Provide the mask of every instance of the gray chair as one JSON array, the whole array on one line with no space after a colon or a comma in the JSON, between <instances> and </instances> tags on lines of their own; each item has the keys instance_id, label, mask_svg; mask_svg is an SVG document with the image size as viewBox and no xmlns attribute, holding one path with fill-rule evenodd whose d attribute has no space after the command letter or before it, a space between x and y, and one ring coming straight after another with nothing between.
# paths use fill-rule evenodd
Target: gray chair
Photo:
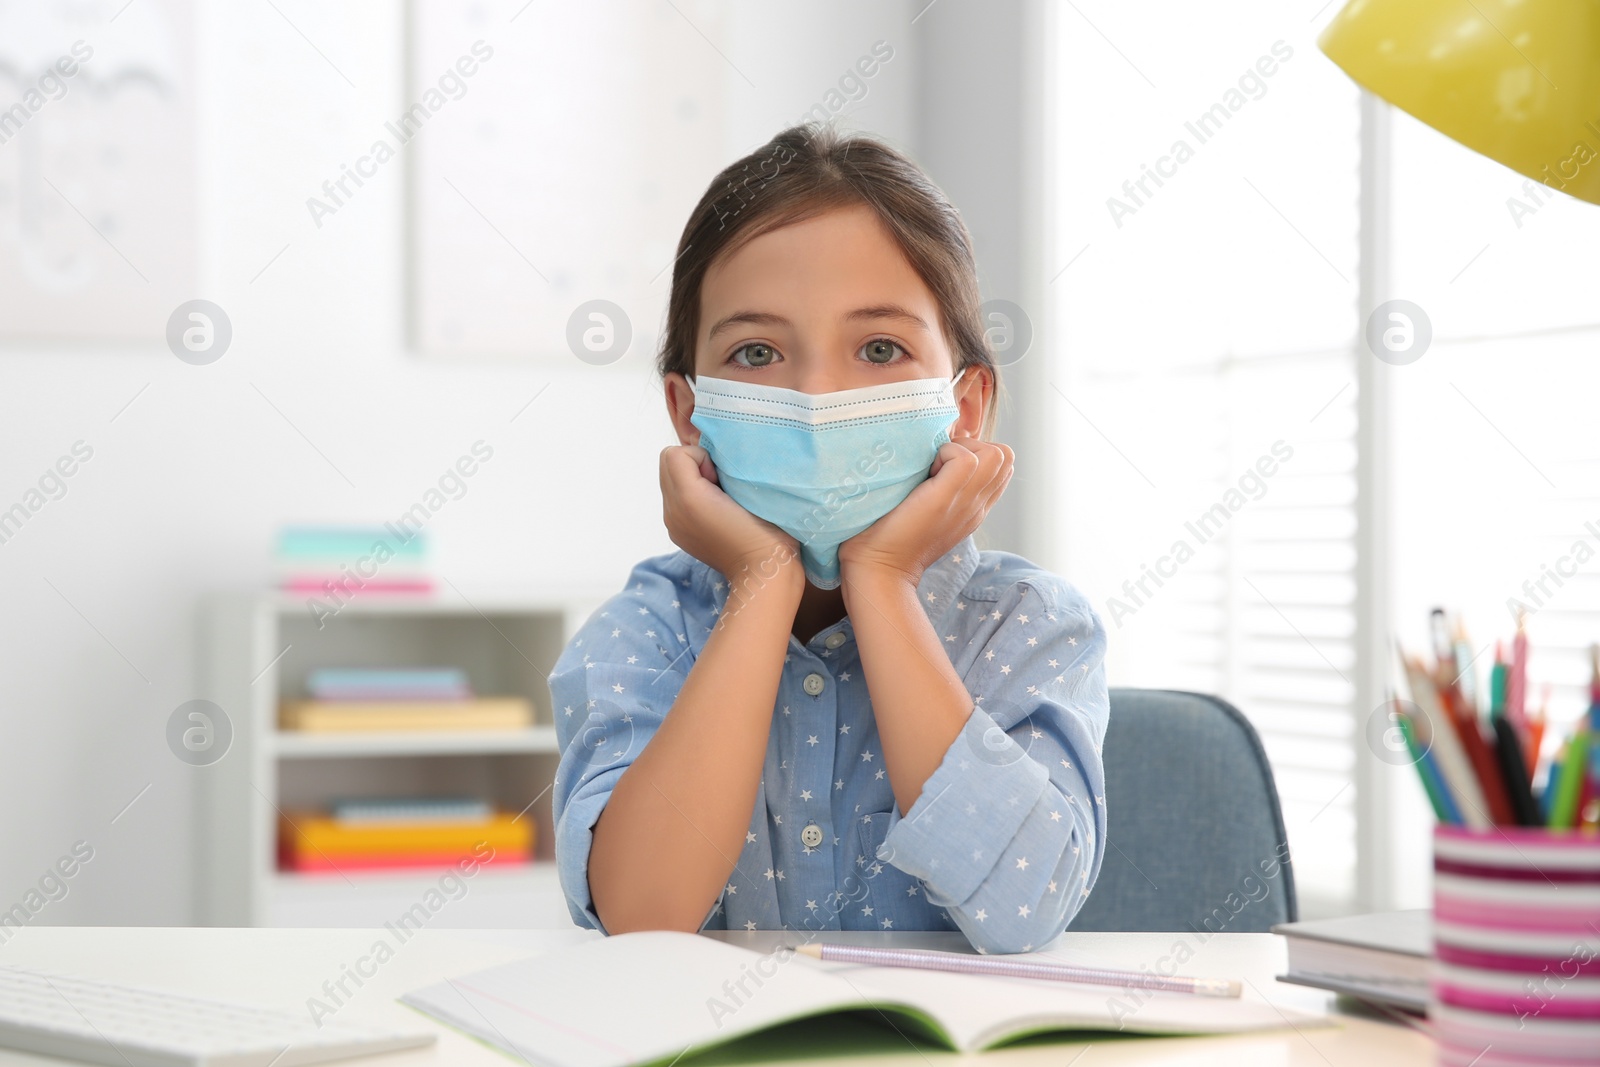
<instances>
[{"instance_id":1,"label":"gray chair","mask_svg":"<svg viewBox=\"0 0 1600 1067\"><path fill-rule=\"evenodd\" d=\"M1275 923L1297 920L1298 911L1281 810L1272 772L1256 731L1235 707L1216 697L1187 692L1113 688L1104 747L1108 842L1101 872L1087 902L1070 924L1070 930L1121 931L1262 932Z\"/></svg>"}]
</instances>

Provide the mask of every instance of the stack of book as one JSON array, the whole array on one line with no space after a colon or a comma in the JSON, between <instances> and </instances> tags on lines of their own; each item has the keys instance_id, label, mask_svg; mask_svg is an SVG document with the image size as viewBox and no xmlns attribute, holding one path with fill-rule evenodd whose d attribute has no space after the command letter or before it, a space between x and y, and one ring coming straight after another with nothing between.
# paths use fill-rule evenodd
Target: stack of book
<instances>
[{"instance_id":1,"label":"stack of book","mask_svg":"<svg viewBox=\"0 0 1600 1067\"><path fill-rule=\"evenodd\" d=\"M284 815L280 822L279 863L282 870L303 873L455 866L463 861L498 866L531 862L534 844L533 819L495 811L490 804L475 798L413 797L336 801L328 811L297 812Z\"/></svg>"},{"instance_id":2,"label":"stack of book","mask_svg":"<svg viewBox=\"0 0 1600 1067\"><path fill-rule=\"evenodd\" d=\"M1421 909L1275 924L1271 932L1284 936L1287 943L1288 973L1279 976L1280 980L1325 989L1418 1014L1427 1011L1432 947L1431 912Z\"/></svg>"},{"instance_id":3,"label":"stack of book","mask_svg":"<svg viewBox=\"0 0 1600 1067\"><path fill-rule=\"evenodd\" d=\"M426 539L422 532L386 524L378 526L286 527L279 532L276 554L277 584L285 593L331 598L330 611L360 593L431 594L436 586L426 567Z\"/></svg>"},{"instance_id":4,"label":"stack of book","mask_svg":"<svg viewBox=\"0 0 1600 1067\"><path fill-rule=\"evenodd\" d=\"M531 703L524 697L475 697L463 671L446 668L396 669L322 669L311 671L306 684L308 699L287 701L280 707L279 729L311 732L451 730L514 730L530 728L534 719Z\"/></svg>"}]
</instances>

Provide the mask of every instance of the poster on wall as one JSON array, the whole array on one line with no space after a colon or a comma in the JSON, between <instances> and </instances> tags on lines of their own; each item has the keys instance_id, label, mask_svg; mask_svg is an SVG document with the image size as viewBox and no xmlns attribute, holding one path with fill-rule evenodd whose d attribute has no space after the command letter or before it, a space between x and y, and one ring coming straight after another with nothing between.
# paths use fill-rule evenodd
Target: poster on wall
<instances>
[{"instance_id":1,"label":"poster on wall","mask_svg":"<svg viewBox=\"0 0 1600 1067\"><path fill-rule=\"evenodd\" d=\"M192 11L188 0L0 0L0 340L161 339L171 309L195 294L196 258Z\"/></svg>"},{"instance_id":2,"label":"poster on wall","mask_svg":"<svg viewBox=\"0 0 1600 1067\"><path fill-rule=\"evenodd\" d=\"M725 70L707 44L724 33L718 5L634 0L603 4L441 3L411 0L407 99L390 132L409 155L410 334L413 347L427 356L572 358L569 330L596 362L652 350L664 316L678 236L707 179L721 167ZM584 310L600 301L623 309L627 323L590 318ZM632 332L627 353L612 351L624 325Z\"/></svg>"}]
</instances>

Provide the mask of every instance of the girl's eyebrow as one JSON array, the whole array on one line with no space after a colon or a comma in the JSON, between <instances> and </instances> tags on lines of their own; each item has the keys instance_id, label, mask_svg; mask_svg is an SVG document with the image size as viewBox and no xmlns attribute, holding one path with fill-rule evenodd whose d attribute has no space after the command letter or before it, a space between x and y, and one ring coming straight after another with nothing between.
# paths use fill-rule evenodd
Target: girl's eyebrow
<instances>
[{"instance_id":1,"label":"girl's eyebrow","mask_svg":"<svg viewBox=\"0 0 1600 1067\"><path fill-rule=\"evenodd\" d=\"M892 319L904 322L927 332L932 332L926 320L897 304L886 303L856 309L845 314L844 320L850 322L868 320ZM707 340L713 340L720 333L738 324L749 324L780 327L788 327L793 324L783 317L774 313L748 310L736 312L718 321L710 330Z\"/></svg>"}]
</instances>

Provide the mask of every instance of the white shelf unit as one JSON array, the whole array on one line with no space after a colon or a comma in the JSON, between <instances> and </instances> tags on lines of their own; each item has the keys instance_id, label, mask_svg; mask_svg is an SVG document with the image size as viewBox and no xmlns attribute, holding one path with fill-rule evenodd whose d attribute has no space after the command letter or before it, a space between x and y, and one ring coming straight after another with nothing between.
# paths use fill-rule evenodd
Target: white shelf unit
<instances>
[{"instance_id":1,"label":"white shelf unit","mask_svg":"<svg viewBox=\"0 0 1600 1067\"><path fill-rule=\"evenodd\" d=\"M550 787L558 752L546 679L564 645L607 594L593 592L556 597L388 598L373 595L353 600L332 617L316 619L304 599L274 594L221 595L206 604L202 629L201 694L224 709L233 729L231 747L217 763L197 768L197 921L214 926L381 926L396 919L439 887L446 870L309 873L280 872L276 861L279 812L320 808L337 798L407 795L475 795L534 821L536 857L531 865L482 868L459 889L452 882L427 921L435 927L566 927L572 924L554 874ZM304 698L308 672L321 667L450 667L463 669L477 694L524 696L534 707L535 725L528 730L315 734L277 730L279 702Z\"/></svg>"}]
</instances>

